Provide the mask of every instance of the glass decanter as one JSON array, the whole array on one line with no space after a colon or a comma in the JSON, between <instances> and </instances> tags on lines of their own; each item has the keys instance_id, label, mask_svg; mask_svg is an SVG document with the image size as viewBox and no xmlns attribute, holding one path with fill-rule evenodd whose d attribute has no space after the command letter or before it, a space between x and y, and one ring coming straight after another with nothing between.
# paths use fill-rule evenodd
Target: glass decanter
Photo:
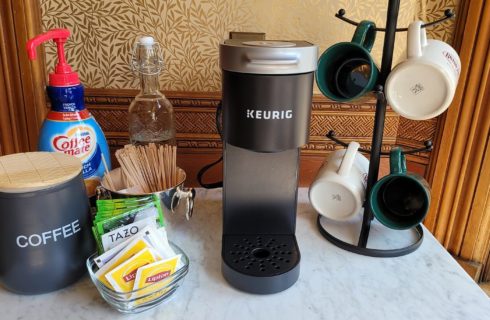
<instances>
[{"instance_id":1,"label":"glass decanter","mask_svg":"<svg viewBox=\"0 0 490 320\"><path fill-rule=\"evenodd\" d=\"M173 107L170 102L159 89L159 75L163 68L163 60L161 57L159 44L151 37L146 36L139 39L134 48L132 58L132 67L140 76L140 82L141 90L132 102L129 108L129 132L130 142L135 145L145 145L150 143L175 145L175 128Z\"/></svg>"}]
</instances>

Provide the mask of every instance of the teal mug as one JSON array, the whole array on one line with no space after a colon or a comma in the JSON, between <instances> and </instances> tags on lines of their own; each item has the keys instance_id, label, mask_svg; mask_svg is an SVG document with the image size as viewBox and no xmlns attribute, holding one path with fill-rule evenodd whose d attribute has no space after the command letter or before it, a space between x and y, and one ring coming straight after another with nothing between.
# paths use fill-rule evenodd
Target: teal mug
<instances>
[{"instance_id":1,"label":"teal mug","mask_svg":"<svg viewBox=\"0 0 490 320\"><path fill-rule=\"evenodd\" d=\"M374 43L376 34L376 25L370 21L361 21L356 29L351 42L344 42L338 43L328 48L320 57L316 74L316 82L321 92L327 97L333 100L343 102L357 99L373 89L377 81L379 71L372 58L370 52Z\"/></svg>"},{"instance_id":2,"label":"teal mug","mask_svg":"<svg viewBox=\"0 0 490 320\"><path fill-rule=\"evenodd\" d=\"M422 177L414 173L407 172L405 157L401 149L397 147L390 152L390 174L382 178L374 185L369 198L370 207L375 217L384 225L390 228L399 230L408 229L417 225L422 222L428 213L430 202L430 188L426 180Z\"/></svg>"}]
</instances>

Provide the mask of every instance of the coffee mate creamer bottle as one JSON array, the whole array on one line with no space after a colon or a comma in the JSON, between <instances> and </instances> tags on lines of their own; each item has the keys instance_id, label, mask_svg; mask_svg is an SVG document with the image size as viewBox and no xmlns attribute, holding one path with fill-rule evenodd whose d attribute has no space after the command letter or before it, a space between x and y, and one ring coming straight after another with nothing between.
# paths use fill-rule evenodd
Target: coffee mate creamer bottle
<instances>
[{"instance_id":1,"label":"coffee mate creamer bottle","mask_svg":"<svg viewBox=\"0 0 490 320\"><path fill-rule=\"evenodd\" d=\"M106 139L99 125L84 105L84 90L77 73L72 71L71 67L66 62L64 52L64 44L70 35L69 29L54 29L30 39L27 43L27 50L29 59L34 60L36 56L36 47L42 43L52 40L56 43L58 59L54 73L49 73L49 84L47 88L47 93L51 103L51 108L41 128L38 147L40 151L60 152L75 156L81 160L83 165L83 175L89 197L95 195L95 188L99 185L104 173L103 158L106 162L110 171L110 155Z\"/></svg>"}]
</instances>

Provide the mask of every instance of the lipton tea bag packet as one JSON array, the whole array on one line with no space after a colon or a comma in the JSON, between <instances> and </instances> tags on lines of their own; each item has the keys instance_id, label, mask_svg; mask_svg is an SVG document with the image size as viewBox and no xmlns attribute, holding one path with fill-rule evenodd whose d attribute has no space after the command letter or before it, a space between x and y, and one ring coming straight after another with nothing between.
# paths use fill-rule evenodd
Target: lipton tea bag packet
<instances>
[{"instance_id":1,"label":"lipton tea bag packet","mask_svg":"<svg viewBox=\"0 0 490 320\"><path fill-rule=\"evenodd\" d=\"M133 288L134 292L131 297L133 299L144 296L146 297L137 300L134 304L139 305L154 300L166 293L169 290L162 290L168 283L170 279L166 281L164 280L173 274L176 270L181 257L181 254L168 259L155 262L141 267L137 270ZM152 292L156 293L151 294Z\"/></svg>"},{"instance_id":2,"label":"lipton tea bag packet","mask_svg":"<svg viewBox=\"0 0 490 320\"><path fill-rule=\"evenodd\" d=\"M151 249L145 248L106 274L105 276L107 280L112 286L116 291L123 293L132 291L134 286L134 282L136 277L137 270L143 266L156 262L157 260Z\"/></svg>"},{"instance_id":3,"label":"lipton tea bag packet","mask_svg":"<svg viewBox=\"0 0 490 320\"><path fill-rule=\"evenodd\" d=\"M149 243L143 238L133 239L133 241L127 245L127 247L120 252L113 258L102 266L95 274L96 278L105 285L110 288L116 289L112 285L106 278L106 274L112 270L138 253L145 249L149 249L150 247Z\"/></svg>"}]
</instances>

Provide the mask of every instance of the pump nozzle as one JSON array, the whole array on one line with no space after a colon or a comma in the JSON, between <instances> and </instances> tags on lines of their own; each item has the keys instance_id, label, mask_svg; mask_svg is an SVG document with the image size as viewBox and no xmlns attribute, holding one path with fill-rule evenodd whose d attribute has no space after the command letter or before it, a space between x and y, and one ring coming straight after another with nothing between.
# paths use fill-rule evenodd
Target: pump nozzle
<instances>
[{"instance_id":1,"label":"pump nozzle","mask_svg":"<svg viewBox=\"0 0 490 320\"><path fill-rule=\"evenodd\" d=\"M71 67L66 62L64 50L64 43L66 43L67 39L70 35L70 31L66 29L52 29L31 39L27 43L27 51L29 59L32 60L36 59L36 48L42 43L52 40L56 43L57 49L58 61L55 68L55 72L49 74L49 85L54 86L68 86L80 84L79 78L77 73L72 71Z\"/></svg>"}]
</instances>

